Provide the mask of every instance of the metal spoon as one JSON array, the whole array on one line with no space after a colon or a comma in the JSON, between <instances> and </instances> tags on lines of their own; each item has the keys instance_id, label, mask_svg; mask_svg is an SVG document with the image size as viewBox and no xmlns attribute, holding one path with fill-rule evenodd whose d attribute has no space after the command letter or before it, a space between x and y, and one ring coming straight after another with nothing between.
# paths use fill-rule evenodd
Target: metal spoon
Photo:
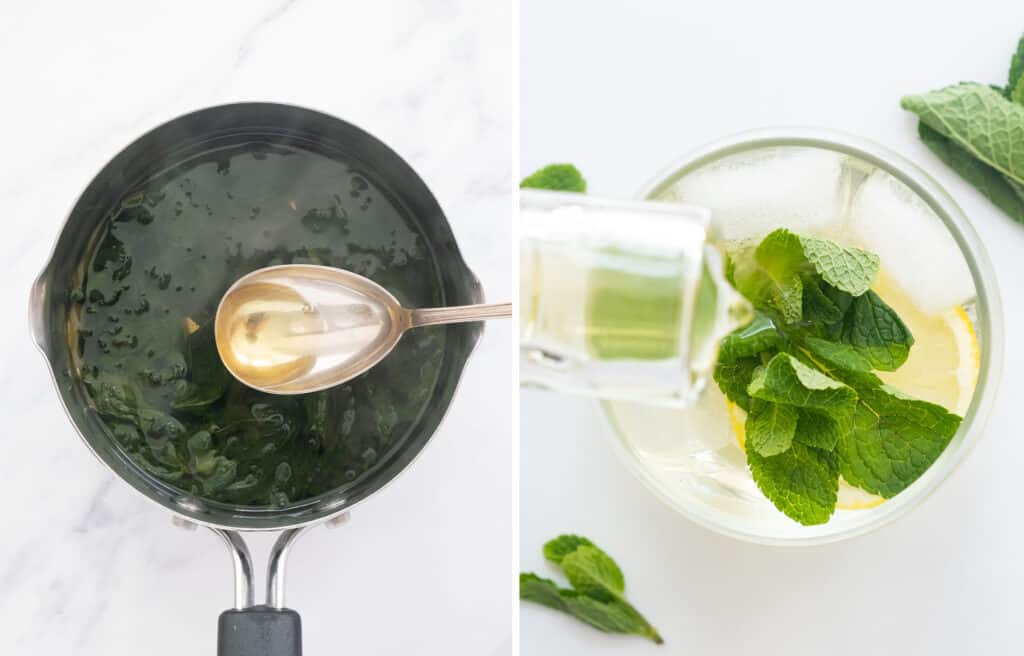
<instances>
[{"instance_id":1,"label":"metal spoon","mask_svg":"<svg viewBox=\"0 0 1024 656\"><path fill-rule=\"evenodd\" d=\"M405 331L420 326L464 322L512 316L511 303L474 305L425 309L406 309L383 287L363 276L336 268L312 265L281 265L256 270L237 280L225 293L218 307L214 324L217 349L227 369L242 383L265 392L286 395L313 392L341 384L368 370L389 354Z\"/></svg>"}]
</instances>

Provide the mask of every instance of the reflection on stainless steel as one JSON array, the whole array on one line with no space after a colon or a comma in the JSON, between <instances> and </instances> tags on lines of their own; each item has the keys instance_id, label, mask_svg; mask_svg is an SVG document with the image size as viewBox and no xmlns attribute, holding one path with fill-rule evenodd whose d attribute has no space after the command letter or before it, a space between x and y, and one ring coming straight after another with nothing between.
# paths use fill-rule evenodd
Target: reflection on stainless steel
<instances>
[{"instance_id":1,"label":"reflection on stainless steel","mask_svg":"<svg viewBox=\"0 0 1024 656\"><path fill-rule=\"evenodd\" d=\"M305 526L285 530L279 535L273 546L268 560L266 594L266 603L272 607L279 609L285 608L285 570L290 549L296 539L311 527Z\"/></svg>"},{"instance_id":2,"label":"reflection on stainless steel","mask_svg":"<svg viewBox=\"0 0 1024 656\"><path fill-rule=\"evenodd\" d=\"M236 531L211 528L211 530L221 538L227 546L232 557L234 574L234 609L240 610L254 606L253 575L253 568L251 555L246 544L240 534Z\"/></svg>"},{"instance_id":3,"label":"reflection on stainless steel","mask_svg":"<svg viewBox=\"0 0 1024 656\"><path fill-rule=\"evenodd\" d=\"M228 547L232 559L234 574L234 609L241 610L255 606L255 597L253 583L253 564L251 555L246 543L238 531L210 528ZM280 533L272 548L268 559L265 603L275 609L285 609L285 572L288 556L295 540L312 526L303 526L284 530Z\"/></svg>"}]
</instances>

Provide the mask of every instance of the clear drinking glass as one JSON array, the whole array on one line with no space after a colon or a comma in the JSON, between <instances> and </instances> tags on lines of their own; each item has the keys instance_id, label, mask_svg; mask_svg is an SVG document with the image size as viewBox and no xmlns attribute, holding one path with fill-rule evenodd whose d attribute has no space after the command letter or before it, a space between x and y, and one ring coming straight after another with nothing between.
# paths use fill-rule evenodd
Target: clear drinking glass
<instances>
[{"instance_id":1,"label":"clear drinking glass","mask_svg":"<svg viewBox=\"0 0 1024 656\"><path fill-rule=\"evenodd\" d=\"M700 395L712 371L719 339L749 318L749 305L724 281L720 252L708 242L709 212L699 207L670 203L604 200L577 194L530 190L521 192L521 382L555 390L670 407L684 407Z\"/></svg>"},{"instance_id":2,"label":"clear drinking glass","mask_svg":"<svg viewBox=\"0 0 1024 656\"><path fill-rule=\"evenodd\" d=\"M784 516L760 493L750 476L737 435L742 420L712 383L698 401L683 409L654 407L632 401L602 401L600 408L608 420L614 446L626 464L656 496L685 516L710 529L737 538L765 544L802 545L829 542L868 532L900 516L928 496L966 456L980 436L994 399L1002 365L1003 321L994 273L982 245L961 209L933 179L904 158L874 143L830 131L810 129L770 129L741 134L703 148L673 165L641 191L640 198L699 204L712 210L712 229L723 241L753 240L780 226L878 252L883 266L879 282L890 291L882 295L923 334L954 326L949 349L959 360L956 378L938 387L925 376L915 381L913 368L904 376L916 389L904 390L945 405L964 417L958 432L936 462L912 485L891 499L880 500L854 488L840 489L841 506L827 524L804 527ZM928 359L927 346L917 357ZM915 350L929 341L920 338Z\"/></svg>"}]
</instances>

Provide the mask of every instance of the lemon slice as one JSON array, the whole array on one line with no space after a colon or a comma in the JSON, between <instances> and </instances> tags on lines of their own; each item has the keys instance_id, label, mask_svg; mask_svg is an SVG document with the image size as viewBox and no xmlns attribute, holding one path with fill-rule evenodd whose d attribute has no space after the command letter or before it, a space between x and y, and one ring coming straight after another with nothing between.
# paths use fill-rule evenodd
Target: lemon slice
<instances>
[{"instance_id":1,"label":"lemon slice","mask_svg":"<svg viewBox=\"0 0 1024 656\"><path fill-rule=\"evenodd\" d=\"M969 405L977 379L980 361L977 337L970 317L961 305L939 315L926 315L912 305L906 295L896 289L885 288L888 281L882 279L879 286L884 288L880 294L894 308L910 329L916 340L906 363L895 372L878 372L879 376L888 384L909 395L941 405L963 415ZM836 508L846 510L859 510L873 508L884 502L884 498L852 486L840 477ZM726 401L730 425L741 448L745 448L745 428L746 412L730 401Z\"/></svg>"},{"instance_id":2,"label":"lemon slice","mask_svg":"<svg viewBox=\"0 0 1024 656\"><path fill-rule=\"evenodd\" d=\"M958 306L953 312L956 320L951 322L956 336L960 365L957 370L957 379L960 392L957 408L961 415L965 414L973 395L980 369L980 350L973 322L967 312L962 306Z\"/></svg>"},{"instance_id":3,"label":"lemon slice","mask_svg":"<svg viewBox=\"0 0 1024 656\"><path fill-rule=\"evenodd\" d=\"M899 315L916 339L906 362L895 372L878 372L879 378L907 395L940 405L962 416L969 406L977 380L980 362L979 346L973 324L965 308L959 305L937 314L926 314L916 307L907 294L883 273L874 288Z\"/></svg>"}]
</instances>

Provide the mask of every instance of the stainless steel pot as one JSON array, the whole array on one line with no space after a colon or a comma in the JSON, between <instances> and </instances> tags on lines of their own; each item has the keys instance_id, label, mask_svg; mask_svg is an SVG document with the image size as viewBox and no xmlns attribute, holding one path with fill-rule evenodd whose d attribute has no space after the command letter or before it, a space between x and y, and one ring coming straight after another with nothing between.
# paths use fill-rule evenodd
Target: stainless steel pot
<instances>
[{"instance_id":1,"label":"stainless steel pot","mask_svg":"<svg viewBox=\"0 0 1024 656\"><path fill-rule=\"evenodd\" d=\"M33 337L47 361L64 408L83 441L111 471L148 498L173 513L179 522L206 526L221 537L230 550L235 572L235 605L220 616L218 650L221 655L301 654L300 615L284 607L284 565L290 545L309 525L344 518L352 507L386 485L411 463L437 429L453 397L462 370L481 333L483 324L448 325L440 377L424 412L401 446L377 467L374 473L351 485L281 508L238 506L205 500L165 484L134 463L111 437L92 404L70 356L68 327L69 293L76 268L88 256L92 238L112 207L136 186L168 166L214 148L255 141L296 146L327 156L358 162L410 220L417 224L434 257L441 275L444 304L459 305L484 302L480 283L464 262L443 212L424 182L400 156L370 134L335 117L293 106L265 103L244 103L207 108L176 118L144 134L114 157L89 184L69 214L49 260L31 289L30 318ZM240 530L282 530L269 559L266 604L256 605L252 582L253 563Z\"/></svg>"}]
</instances>

